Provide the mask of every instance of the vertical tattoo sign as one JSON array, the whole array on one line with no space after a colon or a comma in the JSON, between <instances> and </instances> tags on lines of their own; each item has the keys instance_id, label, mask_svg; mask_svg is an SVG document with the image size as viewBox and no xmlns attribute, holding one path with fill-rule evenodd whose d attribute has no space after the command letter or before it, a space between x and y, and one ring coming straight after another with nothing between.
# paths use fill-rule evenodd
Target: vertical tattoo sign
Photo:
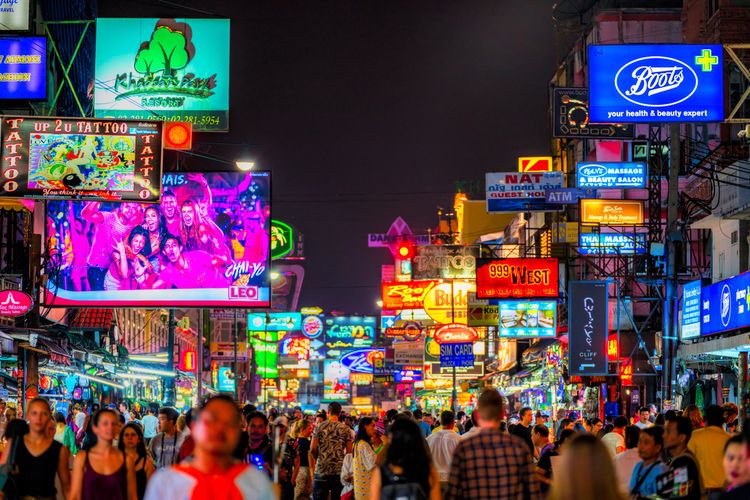
<instances>
[{"instance_id":1,"label":"vertical tattoo sign","mask_svg":"<svg viewBox=\"0 0 750 500\"><path fill-rule=\"evenodd\" d=\"M572 376L602 376L607 374L608 368L607 351L608 329L608 293L606 281L571 281L569 285L569 371Z\"/></svg>"}]
</instances>

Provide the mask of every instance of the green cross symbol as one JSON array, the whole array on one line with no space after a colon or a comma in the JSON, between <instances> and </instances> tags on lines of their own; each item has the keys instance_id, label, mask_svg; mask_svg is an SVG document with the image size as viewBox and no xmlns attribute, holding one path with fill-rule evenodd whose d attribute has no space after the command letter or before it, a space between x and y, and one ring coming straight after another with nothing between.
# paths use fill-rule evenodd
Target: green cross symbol
<instances>
[{"instance_id":1,"label":"green cross symbol","mask_svg":"<svg viewBox=\"0 0 750 500\"><path fill-rule=\"evenodd\" d=\"M701 66L701 70L704 72L708 72L712 71L712 66L719 63L719 57L712 55L711 49L703 49L700 56L695 56L695 64Z\"/></svg>"}]
</instances>

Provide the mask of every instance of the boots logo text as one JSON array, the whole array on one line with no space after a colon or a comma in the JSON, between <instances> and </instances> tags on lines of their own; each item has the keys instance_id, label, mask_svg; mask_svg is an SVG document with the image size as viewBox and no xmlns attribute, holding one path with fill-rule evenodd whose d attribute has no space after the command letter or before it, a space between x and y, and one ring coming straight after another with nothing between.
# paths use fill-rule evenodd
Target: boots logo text
<instances>
[{"instance_id":1,"label":"boots logo text","mask_svg":"<svg viewBox=\"0 0 750 500\"><path fill-rule=\"evenodd\" d=\"M698 87L698 76L692 68L680 60L668 57L658 56L649 56L632 60L621 67L616 74L614 81L617 92L625 99L635 104L650 107L666 107L675 105L689 99L696 91Z\"/></svg>"}]
</instances>

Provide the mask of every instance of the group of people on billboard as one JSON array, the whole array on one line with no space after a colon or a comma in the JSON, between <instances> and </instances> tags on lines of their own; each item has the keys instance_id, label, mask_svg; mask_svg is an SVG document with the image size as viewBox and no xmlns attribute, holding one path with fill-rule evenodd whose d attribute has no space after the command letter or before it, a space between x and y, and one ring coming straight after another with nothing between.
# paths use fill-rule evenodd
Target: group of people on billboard
<instances>
[{"instance_id":1,"label":"group of people on billboard","mask_svg":"<svg viewBox=\"0 0 750 500\"><path fill-rule=\"evenodd\" d=\"M251 175L180 173L164 175L160 204L81 202L49 202L47 222L48 248L59 268L57 286L64 290L87 291L110 291L177 288L188 289L225 288L231 285L244 286L263 283L269 247L267 222L270 218L268 200L268 183Z\"/></svg>"}]
</instances>

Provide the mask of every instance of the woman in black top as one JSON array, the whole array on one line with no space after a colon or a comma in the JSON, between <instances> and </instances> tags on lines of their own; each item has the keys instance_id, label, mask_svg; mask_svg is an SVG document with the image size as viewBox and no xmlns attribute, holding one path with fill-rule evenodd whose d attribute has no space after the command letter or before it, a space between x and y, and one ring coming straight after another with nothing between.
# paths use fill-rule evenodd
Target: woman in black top
<instances>
[{"instance_id":1,"label":"woman in black top","mask_svg":"<svg viewBox=\"0 0 750 500\"><path fill-rule=\"evenodd\" d=\"M131 422L124 426L120 434L118 442L118 448L125 453L125 455L132 458L135 470L138 500L143 500L145 493L147 482L155 471L155 466L152 459L148 455L142 430L138 424Z\"/></svg>"}]
</instances>

